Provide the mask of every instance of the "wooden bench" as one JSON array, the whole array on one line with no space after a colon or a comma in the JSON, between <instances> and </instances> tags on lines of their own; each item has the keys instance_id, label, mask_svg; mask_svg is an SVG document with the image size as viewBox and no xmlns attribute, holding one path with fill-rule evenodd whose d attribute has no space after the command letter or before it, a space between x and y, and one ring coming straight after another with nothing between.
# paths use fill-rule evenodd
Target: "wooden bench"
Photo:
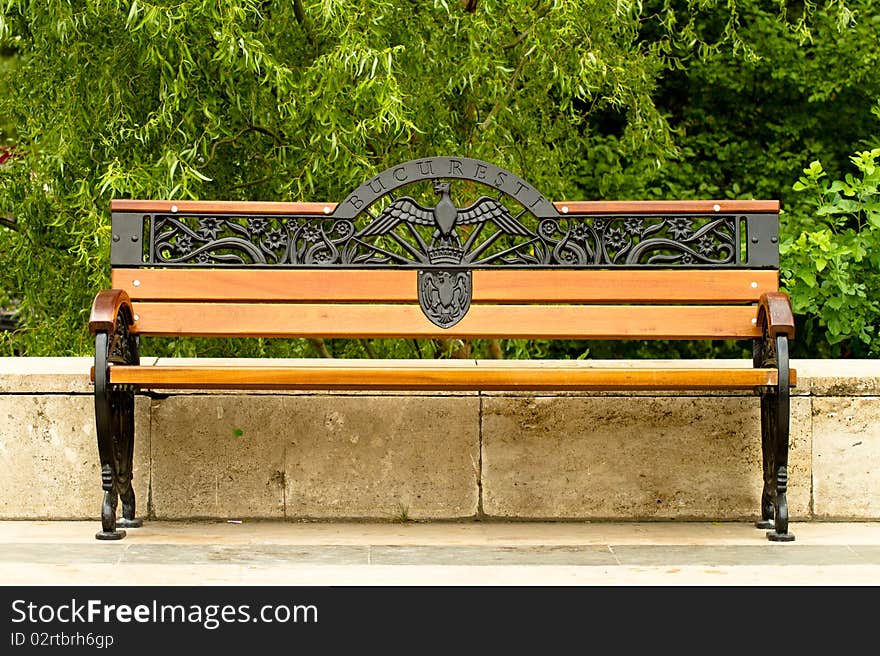
<instances>
[{"instance_id":1,"label":"wooden bench","mask_svg":"<svg viewBox=\"0 0 880 656\"><path fill-rule=\"evenodd\" d=\"M141 390L197 389L384 390L748 390L760 398L763 484L758 525L774 541L793 541L786 503L790 389L796 382L788 360L788 341L795 333L789 297L778 289L778 201L550 202L517 175L486 162L464 158L437 157L407 162L369 179L340 203L112 200L112 288L96 294L89 325L96 342L94 381L97 431L104 495L98 539L120 539L127 528L140 526L132 484L135 394ZM241 358L234 366L140 365L139 340L147 336L303 338L499 338L619 340L750 340L754 357L738 368L720 365L617 367L609 361L431 360L315 359L258 367Z\"/></svg>"}]
</instances>

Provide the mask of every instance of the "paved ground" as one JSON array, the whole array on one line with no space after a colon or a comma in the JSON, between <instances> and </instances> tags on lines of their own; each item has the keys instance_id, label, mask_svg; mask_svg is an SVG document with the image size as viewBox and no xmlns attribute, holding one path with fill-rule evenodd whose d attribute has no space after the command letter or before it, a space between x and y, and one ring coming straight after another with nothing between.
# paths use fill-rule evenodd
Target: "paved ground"
<instances>
[{"instance_id":1,"label":"paved ground","mask_svg":"<svg viewBox=\"0 0 880 656\"><path fill-rule=\"evenodd\" d=\"M880 585L880 523L792 523L797 540L789 544L771 543L749 523L506 523L490 522L407 524L240 522L148 522L119 542L99 542L93 538L98 522L42 522L0 521L0 582L5 585L104 585L111 583L142 585L204 584L326 586L349 585L711 585Z\"/></svg>"}]
</instances>

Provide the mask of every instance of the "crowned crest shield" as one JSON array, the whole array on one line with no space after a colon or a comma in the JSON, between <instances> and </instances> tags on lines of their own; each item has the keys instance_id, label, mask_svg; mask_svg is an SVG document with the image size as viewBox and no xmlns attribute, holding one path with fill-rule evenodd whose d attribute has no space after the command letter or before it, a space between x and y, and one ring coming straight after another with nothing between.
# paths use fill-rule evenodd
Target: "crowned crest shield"
<instances>
[{"instance_id":1,"label":"crowned crest shield","mask_svg":"<svg viewBox=\"0 0 880 656\"><path fill-rule=\"evenodd\" d=\"M422 270L418 272L418 294L420 306L424 314L436 325L445 329L457 324L466 314L470 306L472 291L472 275L470 271L442 269L438 270Z\"/></svg>"}]
</instances>

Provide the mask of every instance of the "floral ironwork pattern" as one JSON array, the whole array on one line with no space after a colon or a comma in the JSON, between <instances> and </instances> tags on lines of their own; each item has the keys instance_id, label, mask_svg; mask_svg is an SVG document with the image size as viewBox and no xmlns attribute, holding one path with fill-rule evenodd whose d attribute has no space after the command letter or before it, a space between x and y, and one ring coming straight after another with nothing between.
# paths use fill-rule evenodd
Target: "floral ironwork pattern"
<instances>
[{"instance_id":1,"label":"floral ironwork pattern","mask_svg":"<svg viewBox=\"0 0 880 656\"><path fill-rule=\"evenodd\" d=\"M135 364L139 362L138 337L132 334L125 315L121 310L117 315L115 331L109 335L109 340L107 356L107 361L120 364Z\"/></svg>"},{"instance_id":2,"label":"floral ironwork pattern","mask_svg":"<svg viewBox=\"0 0 880 656\"><path fill-rule=\"evenodd\" d=\"M707 218L685 217L631 217L604 217L584 219L543 220L539 227L539 232L552 252L549 263L576 266L597 265L719 265L735 263L737 243L736 217Z\"/></svg>"},{"instance_id":3,"label":"floral ironwork pattern","mask_svg":"<svg viewBox=\"0 0 880 656\"><path fill-rule=\"evenodd\" d=\"M422 195L393 197L389 192L353 214L244 216L167 214L150 217L148 264L303 266L394 266L475 268L492 266L579 267L653 265L715 266L737 264L739 234L736 215L594 215L560 214L551 208L531 211L518 196L502 191L496 196L481 195L463 207L452 200L452 180L434 177L406 185ZM431 203L432 193L440 199ZM423 186L430 181L430 192Z\"/></svg>"},{"instance_id":4,"label":"floral ironwork pattern","mask_svg":"<svg viewBox=\"0 0 880 656\"><path fill-rule=\"evenodd\" d=\"M736 263L737 241L736 217L668 217L646 216L571 217L535 220L504 211L501 215L455 226L445 235L430 224L404 221L388 224L386 215L378 215L361 227L353 221L310 217L155 216L150 263L200 265L354 266L479 267L498 265L579 267L649 265L715 266ZM513 233L511 219L520 227Z\"/></svg>"}]
</instances>

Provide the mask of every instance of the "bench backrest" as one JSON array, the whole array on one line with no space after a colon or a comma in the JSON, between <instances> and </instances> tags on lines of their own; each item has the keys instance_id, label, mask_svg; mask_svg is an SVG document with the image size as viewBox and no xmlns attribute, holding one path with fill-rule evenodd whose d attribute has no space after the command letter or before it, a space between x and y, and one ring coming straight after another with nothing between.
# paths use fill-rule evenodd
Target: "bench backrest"
<instances>
[{"instance_id":1,"label":"bench backrest","mask_svg":"<svg viewBox=\"0 0 880 656\"><path fill-rule=\"evenodd\" d=\"M367 181L339 204L245 202L113 200L112 287L128 292L136 314L135 332L146 335L301 337L377 337L722 339L760 337L756 307L761 294L778 290L778 201L663 201L551 202L514 174L477 159L439 157L407 162Z\"/></svg>"}]
</instances>

